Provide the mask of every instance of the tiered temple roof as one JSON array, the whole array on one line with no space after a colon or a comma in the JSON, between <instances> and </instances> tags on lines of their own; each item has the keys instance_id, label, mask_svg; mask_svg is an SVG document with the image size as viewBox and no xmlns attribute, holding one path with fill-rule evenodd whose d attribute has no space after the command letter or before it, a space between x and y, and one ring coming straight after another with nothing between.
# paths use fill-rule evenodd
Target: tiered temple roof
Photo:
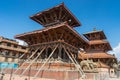
<instances>
[{"instance_id":1,"label":"tiered temple roof","mask_svg":"<svg viewBox=\"0 0 120 80\"><path fill-rule=\"evenodd\" d=\"M46 28L40 29L42 30L37 30L30 32L18 35L15 36L15 38L23 40L29 44L30 45L35 45L40 43L51 42L60 40L64 40L64 42L68 42L67 43L78 48L82 47L89 44L88 43L79 33L78 33L72 28L75 27L82 25L80 23L66 7L63 3L59 5L52 8L36 14L30 17L32 19L44 26Z\"/></svg>"},{"instance_id":2,"label":"tiered temple roof","mask_svg":"<svg viewBox=\"0 0 120 80\"><path fill-rule=\"evenodd\" d=\"M81 25L81 23L76 19L78 18L74 18L76 17L71 13L69 9L67 9L67 7L63 4L65 3L63 3L59 5L49 9L42 12L40 12L30 17L31 19L39 23L45 27L46 27L57 24L64 22L66 22L72 27L76 27Z\"/></svg>"},{"instance_id":3,"label":"tiered temple roof","mask_svg":"<svg viewBox=\"0 0 120 80\"><path fill-rule=\"evenodd\" d=\"M103 31L93 30L93 31L83 34L89 41L94 40L98 40L107 39Z\"/></svg>"},{"instance_id":4,"label":"tiered temple roof","mask_svg":"<svg viewBox=\"0 0 120 80\"><path fill-rule=\"evenodd\" d=\"M85 49L88 48L85 46L89 46L88 42L72 28L82 25L80 23L73 15L65 6L63 3L59 5L52 8L36 14L30 17L30 18L39 23L43 26L44 26L44 28L40 30L36 30L34 31L21 34L15 36L15 38L22 40L28 43L29 46L32 51L31 54L33 55L29 55L28 54L29 58L27 58L32 60L31 62L33 63L28 64L28 68L27 69L36 61L38 61L40 65L40 62L41 60L44 61L43 65L41 66L35 75L35 77L38 75L40 70L47 65L48 62L49 64L52 60L52 65L53 63L57 64L59 64L55 62L58 61L60 65L65 64L67 63L68 65L75 64L72 67L75 67L74 71L75 70L79 71L79 72L81 76L85 76L85 75L80 66L76 60L78 56L78 51L81 47ZM62 70L66 69L66 71L68 70L72 70L72 69L71 66L70 66L69 67L65 65L61 68L60 66L51 65L49 65L48 63L49 68L49 69L55 69L55 71L57 67L58 70L64 69ZM30 60L27 60L26 61L24 64L26 64L26 62ZM23 74L26 72L24 71L22 74ZM52 68L50 68L50 66L52 66ZM23 68L24 66L24 65L22 66ZM54 66L55 66L55 68L53 67ZM32 53L33 52L35 53Z\"/></svg>"},{"instance_id":5,"label":"tiered temple roof","mask_svg":"<svg viewBox=\"0 0 120 80\"><path fill-rule=\"evenodd\" d=\"M22 40L23 40L29 44L30 45L34 45L40 43L55 41L59 40L63 40L68 43L74 46L78 47L82 47L84 45L82 44L87 44L87 41L81 36L73 29L68 25L65 24L67 23L63 23L63 24L57 26L49 27L39 30L38 30L31 32L26 33L18 35L17 35L14 37Z\"/></svg>"},{"instance_id":6,"label":"tiered temple roof","mask_svg":"<svg viewBox=\"0 0 120 80\"><path fill-rule=\"evenodd\" d=\"M96 63L100 66L99 67L103 68L107 68L112 67L111 64L116 63L117 63L117 60L115 56L111 54L108 54L107 51L112 50L112 49L108 41L107 40L107 39L103 31L92 30L94 31L83 34L85 37L86 38L88 39L89 47L86 51L86 52L80 54L79 57L79 58L84 59L91 59L95 62L98 62Z\"/></svg>"},{"instance_id":7,"label":"tiered temple roof","mask_svg":"<svg viewBox=\"0 0 120 80\"><path fill-rule=\"evenodd\" d=\"M89 41L89 45L92 47L90 49L94 50L92 49L97 50L102 50L108 52L106 51L112 50L112 49L108 41L107 40L107 39L103 31L92 30L94 31L83 34Z\"/></svg>"},{"instance_id":8,"label":"tiered temple roof","mask_svg":"<svg viewBox=\"0 0 120 80\"><path fill-rule=\"evenodd\" d=\"M105 58L103 59L107 58L105 59L109 58L114 59L116 57L112 55L104 52L97 52L95 53L89 53L83 54L82 52L79 56L80 59L82 57L84 59L94 59L92 58L96 59L94 58L99 59Z\"/></svg>"}]
</instances>

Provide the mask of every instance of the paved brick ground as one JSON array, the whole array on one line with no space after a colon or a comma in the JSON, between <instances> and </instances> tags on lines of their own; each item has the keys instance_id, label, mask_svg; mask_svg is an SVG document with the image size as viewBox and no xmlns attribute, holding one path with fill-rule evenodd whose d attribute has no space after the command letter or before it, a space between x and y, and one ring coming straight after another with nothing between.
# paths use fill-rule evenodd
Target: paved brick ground
<instances>
[{"instance_id":1,"label":"paved brick ground","mask_svg":"<svg viewBox=\"0 0 120 80\"><path fill-rule=\"evenodd\" d=\"M11 80L29 80L28 76L18 76L18 75L14 75L11 77ZM47 78L33 78L33 77L30 77L30 80L55 80L55 79L47 79ZM6 74L4 75L3 80L10 80L10 77L11 75L10 74ZM110 78L106 80L120 80L120 78ZM91 80L91 79L79 79L79 80ZM1 77L1 74L0 77ZM77 80L78 80L78 79ZM93 79L92 80L93 80Z\"/></svg>"},{"instance_id":2,"label":"paved brick ground","mask_svg":"<svg viewBox=\"0 0 120 80\"><path fill-rule=\"evenodd\" d=\"M11 78L11 80L29 80L28 76L23 76L13 75ZM30 80L56 80L54 79L50 79L40 78L36 78L30 77ZM5 74L3 78L3 80L10 80L10 74ZM1 75L0 74L0 76L1 76Z\"/></svg>"}]
</instances>

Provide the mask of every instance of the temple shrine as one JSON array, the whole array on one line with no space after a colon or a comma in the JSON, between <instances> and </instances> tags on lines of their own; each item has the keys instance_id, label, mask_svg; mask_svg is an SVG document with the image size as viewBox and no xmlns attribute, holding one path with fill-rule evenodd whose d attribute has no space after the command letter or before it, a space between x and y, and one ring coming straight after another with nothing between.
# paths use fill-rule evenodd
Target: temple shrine
<instances>
[{"instance_id":1,"label":"temple shrine","mask_svg":"<svg viewBox=\"0 0 120 80\"><path fill-rule=\"evenodd\" d=\"M85 80L89 79L92 80L101 76L99 76L100 69L107 70L105 71L109 74L109 70L114 70L114 68L113 64L117 64L117 60L115 56L113 55L108 54L107 51L112 50L112 49L109 43L106 39L106 37L103 31L99 31L95 30L84 34L83 33L84 37L79 34L74 28L80 26L81 26L81 24L78 20L63 3L59 5L49 9L42 12L40 12L30 17L30 18L38 23L44 27L43 29L37 30L34 31L21 34L15 36L16 39L19 39L24 41L28 44L29 48L29 52L22 57L24 57L25 55L26 59L21 57L22 62L19 63L19 67L18 68L13 70L13 74L18 75L22 78L21 80L26 79L26 77L21 77L22 76L29 76L29 80L39 80L39 78L44 78L54 80ZM8 70L6 71L10 72L12 71ZM102 79L97 79L100 80Z\"/></svg>"},{"instance_id":2,"label":"temple shrine","mask_svg":"<svg viewBox=\"0 0 120 80\"><path fill-rule=\"evenodd\" d=\"M99 31L95 30L93 31L82 35L84 35L89 41L89 43L90 47L86 50L86 55L82 57L85 59L89 58L90 59L91 59L95 62L101 61L102 62L106 64L107 64L107 65L112 67L112 63L117 62L115 56L107 53L108 51L112 50L112 49L108 41L107 40L105 35L103 31Z\"/></svg>"},{"instance_id":3,"label":"temple shrine","mask_svg":"<svg viewBox=\"0 0 120 80\"><path fill-rule=\"evenodd\" d=\"M95 64L96 62L96 67L97 67L99 74L101 71L102 76L104 73L104 76L109 75L109 76L113 76L115 75L115 71L114 68L116 64L117 66L117 57L116 59L115 55L108 54L107 52L111 50L112 50L112 49L108 41L107 40L107 39L103 31L99 31L95 29L93 31L83 34L88 41L89 45L89 47L86 51L86 52L80 54L79 56L81 56L78 58L82 58L81 57L85 60L92 60ZM87 67L85 68L89 69L89 67Z\"/></svg>"}]
</instances>

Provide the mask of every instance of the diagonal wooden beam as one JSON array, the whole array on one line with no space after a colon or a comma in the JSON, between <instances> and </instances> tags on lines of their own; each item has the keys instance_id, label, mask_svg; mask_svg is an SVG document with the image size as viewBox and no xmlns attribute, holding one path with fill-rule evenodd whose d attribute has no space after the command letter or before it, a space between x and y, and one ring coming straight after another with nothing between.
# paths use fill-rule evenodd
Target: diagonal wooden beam
<instances>
[{"instance_id":1,"label":"diagonal wooden beam","mask_svg":"<svg viewBox=\"0 0 120 80\"><path fill-rule=\"evenodd\" d=\"M60 19L61 19L62 13L62 7L60 7L59 18Z\"/></svg>"},{"instance_id":2,"label":"diagonal wooden beam","mask_svg":"<svg viewBox=\"0 0 120 80\"><path fill-rule=\"evenodd\" d=\"M17 59L19 59L24 58L22 57L26 54L24 53Z\"/></svg>"},{"instance_id":3,"label":"diagonal wooden beam","mask_svg":"<svg viewBox=\"0 0 120 80\"><path fill-rule=\"evenodd\" d=\"M41 15L40 19L43 23L45 26L46 22L43 15L42 17Z\"/></svg>"},{"instance_id":4,"label":"diagonal wooden beam","mask_svg":"<svg viewBox=\"0 0 120 80\"><path fill-rule=\"evenodd\" d=\"M51 33L49 32L51 31L46 31L48 32L48 36L49 36L51 42L53 40L52 37Z\"/></svg>"},{"instance_id":5,"label":"diagonal wooden beam","mask_svg":"<svg viewBox=\"0 0 120 80\"><path fill-rule=\"evenodd\" d=\"M54 11L53 15L55 18L56 21L57 19L58 18L56 13Z\"/></svg>"},{"instance_id":6,"label":"diagonal wooden beam","mask_svg":"<svg viewBox=\"0 0 120 80\"><path fill-rule=\"evenodd\" d=\"M45 14L43 16L47 24L48 22L49 24L49 21Z\"/></svg>"},{"instance_id":7,"label":"diagonal wooden beam","mask_svg":"<svg viewBox=\"0 0 120 80\"><path fill-rule=\"evenodd\" d=\"M41 34L38 33L35 35L38 43L42 42L41 41L41 39L39 35Z\"/></svg>"},{"instance_id":8,"label":"diagonal wooden beam","mask_svg":"<svg viewBox=\"0 0 120 80\"><path fill-rule=\"evenodd\" d=\"M44 64L40 67L38 71L34 76L35 79L37 77L39 73L45 65L49 60L54 53L58 46L57 44L56 46L47 59Z\"/></svg>"},{"instance_id":9,"label":"diagonal wooden beam","mask_svg":"<svg viewBox=\"0 0 120 80\"><path fill-rule=\"evenodd\" d=\"M52 30L54 33L56 40L58 40L58 38L56 30L52 29Z\"/></svg>"},{"instance_id":10,"label":"diagonal wooden beam","mask_svg":"<svg viewBox=\"0 0 120 80\"><path fill-rule=\"evenodd\" d=\"M40 19L35 17L33 18L38 22L43 25L44 22Z\"/></svg>"},{"instance_id":11,"label":"diagonal wooden beam","mask_svg":"<svg viewBox=\"0 0 120 80\"><path fill-rule=\"evenodd\" d=\"M34 40L33 35L29 36L31 40L32 44L35 44L35 40L34 42L35 38Z\"/></svg>"},{"instance_id":12,"label":"diagonal wooden beam","mask_svg":"<svg viewBox=\"0 0 120 80\"><path fill-rule=\"evenodd\" d=\"M36 58L31 61L31 62L27 67L22 73L20 76L22 76L30 67L35 61L35 60L39 59L38 58L42 53L45 49L47 47L44 47L41 51L36 57Z\"/></svg>"},{"instance_id":13,"label":"diagonal wooden beam","mask_svg":"<svg viewBox=\"0 0 120 80\"><path fill-rule=\"evenodd\" d=\"M54 20L53 14L50 14L50 18L53 22Z\"/></svg>"},{"instance_id":14,"label":"diagonal wooden beam","mask_svg":"<svg viewBox=\"0 0 120 80\"><path fill-rule=\"evenodd\" d=\"M36 50L25 62L18 68L16 70L13 74L15 74L18 70L22 68L27 61L28 63L28 60L34 56L40 48L40 47L36 49Z\"/></svg>"},{"instance_id":15,"label":"diagonal wooden beam","mask_svg":"<svg viewBox=\"0 0 120 80\"><path fill-rule=\"evenodd\" d=\"M62 46L68 56L75 66L76 68L79 72L83 79L84 77L85 79L85 75L81 67L77 62L78 61L74 61L74 60L70 55L69 53L63 45Z\"/></svg>"},{"instance_id":16,"label":"diagonal wooden beam","mask_svg":"<svg viewBox=\"0 0 120 80\"><path fill-rule=\"evenodd\" d=\"M41 35L42 33L42 38L45 39L43 40L47 42L47 38L46 40L44 33L42 31Z\"/></svg>"}]
</instances>

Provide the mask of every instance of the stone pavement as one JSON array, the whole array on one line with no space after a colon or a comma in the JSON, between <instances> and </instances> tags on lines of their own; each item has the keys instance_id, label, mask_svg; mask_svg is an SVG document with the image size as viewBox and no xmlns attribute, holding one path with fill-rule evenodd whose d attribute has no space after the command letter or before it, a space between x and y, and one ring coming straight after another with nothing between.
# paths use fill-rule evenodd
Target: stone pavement
<instances>
[{"instance_id":1,"label":"stone pavement","mask_svg":"<svg viewBox=\"0 0 120 80\"><path fill-rule=\"evenodd\" d=\"M23 76L15 75L11 77L11 76L10 74L5 74L3 78L3 80L10 80L10 77L11 79L12 80L29 80L29 77L27 76ZM54 79L50 79L40 78L36 78L30 77L30 80L56 80ZM0 76L1 78L1 74Z\"/></svg>"},{"instance_id":2,"label":"stone pavement","mask_svg":"<svg viewBox=\"0 0 120 80\"><path fill-rule=\"evenodd\" d=\"M29 78L28 76L19 76L19 75L14 75L11 77L11 75L10 74L6 74L3 76L3 80L10 80L10 77L11 77L11 80L55 80L55 79L46 79L46 78L33 78L33 77L30 77L30 79ZM120 80L120 78L110 78L106 80ZM79 79L79 80L91 80L91 79ZM2 75L0 74L0 79ZM77 79L78 80L78 79ZM93 79L92 80L93 80Z\"/></svg>"},{"instance_id":3,"label":"stone pavement","mask_svg":"<svg viewBox=\"0 0 120 80\"><path fill-rule=\"evenodd\" d=\"M120 80L120 78L109 78L109 80Z\"/></svg>"}]
</instances>

